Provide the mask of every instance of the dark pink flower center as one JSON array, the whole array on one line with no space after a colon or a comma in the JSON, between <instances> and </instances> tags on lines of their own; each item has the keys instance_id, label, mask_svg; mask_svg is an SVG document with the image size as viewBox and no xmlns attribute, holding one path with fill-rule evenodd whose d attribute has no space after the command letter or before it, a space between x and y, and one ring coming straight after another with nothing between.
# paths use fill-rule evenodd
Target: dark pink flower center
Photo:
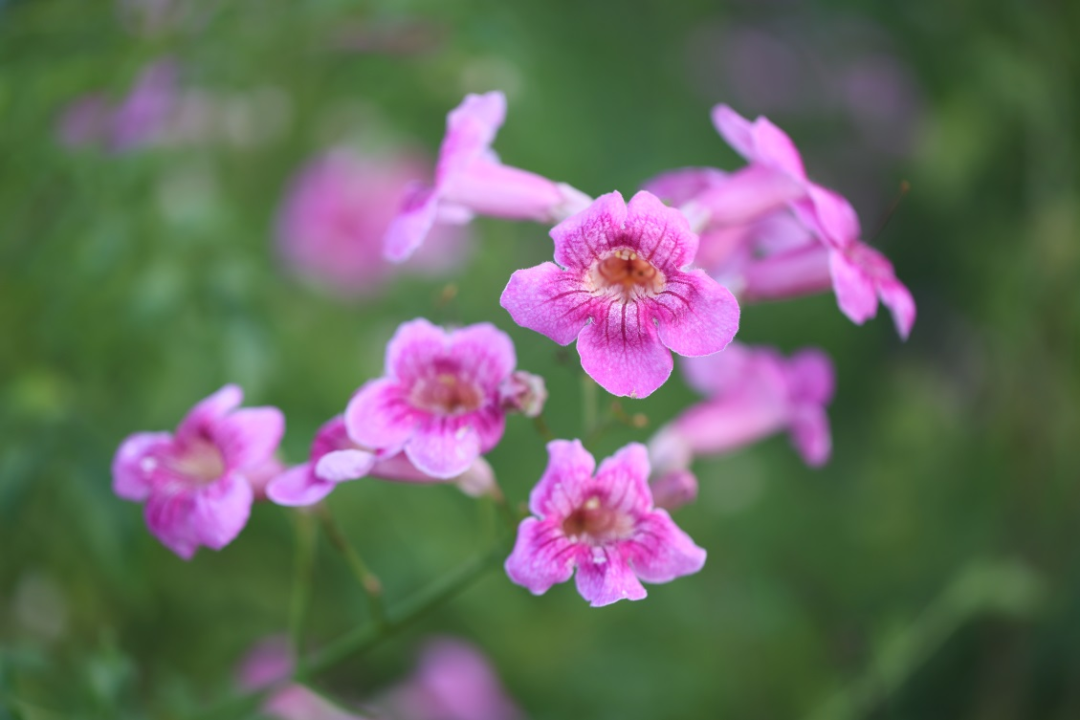
<instances>
[{"instance_id":1,"label":"dark pink flower center","mask_svg":"<svg viewBox=\"0 0 1080 720\"><path fill-rule=\"evenodd\" d=\"M634 530L634 519L628 514L612 508L606 507L598 496L592 496L568 515L562 522L562 530L568 539L596 545L600 545L630 537Z\"/></svg>"},{"instance_id":2,"label":"dark pink flower center","mask_svg":"<svg viewBox=\"0 0 1080 720\"><path fill-rule=\"evenodd\" d=\"M432 377L419 380L414 387L411 398L413 404L418 408L445 415L452 415L475 411L483 405L484 395L481 389L474 383L464 379L453 373L441 373Z\"/></svg>"},{"instance_id":3,"label":"dark pink flower center","mask_svg":"<svg viewBox=\"0 0 1080 720\"><path fill-rule=\"evenodd\" d=\"M590 273L592 284L599 291L609 293L623 300L628 301L641 295L654 296L662 291L665 283L665 278L662 272L631 248L623 248L614 251L594 264Z\"/></svg>"},{"instance_id":4,"label":"dark pink flower center","mask_svg":"<svg viewBox=\"0 0 1080 720\"><path fill-rule=\"evenodd\" d=\"M221 478L226 472L226 466L224 458L218 447L211 441L200 438L187 444L183 451L170 459L169 464L175 472L189 479L194 480L201 484L208 484Z\"/></svg>"}]
</instances>

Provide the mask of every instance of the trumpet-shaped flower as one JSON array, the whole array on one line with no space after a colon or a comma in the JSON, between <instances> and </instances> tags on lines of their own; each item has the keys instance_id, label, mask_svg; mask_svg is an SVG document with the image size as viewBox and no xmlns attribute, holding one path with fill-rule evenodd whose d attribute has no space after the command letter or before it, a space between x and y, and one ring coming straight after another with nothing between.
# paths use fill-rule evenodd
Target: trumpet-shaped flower
<instances>
[{"instance_id":1,"label":"trumpet-shaped flower","mask_svg":"<svg viewBox=\"0 0 1080 720\"><path fill-rule=\"evenodd\" d=\"M684 369L691 386L708 396L707 400L691 407L658 431L649 444L651 460L663 472L686 469L693 457L724 454L758 441L775 433L787 430L804 461L811 466L820 466L828 460L831 450L829 426L825 408L832 399L834 388L834 373L831 361L820 351L806 348L787 359L770 348L754 348L733 344L724 353L708 358L686 360Z\"/></svg>"},{"instance_id":2,"label":"trumpet-shaped flower","mask_svg":"<svg viewBox=\"0 0 1080 720\"><path fill-rule=\"evenodd\" d=\"M478 95L470 94L448 115L446 132L440 150L433 187L414 184L408 189L398 215L387 231L384 244L385 258L401 263L415 252L436 222L465 223L475 214L511 219L557 222L586 206L591 199L570 186L552 181L530 172L501 163L490 147L505 118L506 97L498 91Z\"/></svg>"},{"instance_id":3,"label":"trumpet-shaped flower","mask_svg":"<svg viewBox=\"0 0 1080 720\"><path fill-rule=\"evenodd\" d=\"M467 471L481 453L489 452L501 439L506 424L500 389L515 369L516 359L513 344L507 335L486 322L447 332L421 318L401 325L387 347L384 377L365 384L351 400L344 415L348 435L359 445L392 454L402 449L409 461L425 474L435 478L450 479Z\"/></svg>"},{"instance_id":4,"label":"trumpet-shaped flower","mask_svg":"<svg viewBox=\"0 0 1080 720\"><path fill-rule=\"evenodd\" d=\"M628 445L603 462L597 472L594 457L577 441L556 440L548 444L549 466L531 493L529 508L533 515L521 522L514 549L504 565L511 580L536 594L543 594L554 584L568 581L576 569L577 591L596 608L623 599L638 600L647 596L641 582L664 583L702 569L707 554L676 526L665 510L655 508L648 481L650 467L645 447L637 443Z\"/></svg>"},{"instance_id":5,"label":"trumpet-shaped flower","mask_svg":"<svg viewBox=\"0 0 1080 720\"><path fill-rule=\"evenodd\" d=\"M576 339L583 369L607 391L619 396L647 397L667 380L674 365L669 350L685 356L703 356L721 351L731 340L738 329L739 307L732 294L700 269L689 269L698 249L698 237L690 230L686 216L642 190L627 205L618 191L599 197L591 206L552 229L556 262L514 272L500 301L518 324L541 333L563 346Z\"/></svg>"},{"instance_id":6,"label":"trumpet-shaped flower","mask_svg":"<svg viewBox=\"0 0 1080 720\"><path fill-rule=\"evenodd\" d=\"M296 466L281 473L270 482L266 489L266 496L276 504L287 506L308 506L321 501L340 483L366 477L408 483L434 483L447 481L423 473L400 452L376 452L355 443L347 433L344 417L339 415L326 422L318 431L312 443L308 462ZM451 480L469 495L481 495L494 485L494 475L488 463L478 456L464 473Z\"/></svg>"},{"instance_id":7,"label":"trumpet-shaped flower","mask_svg":"<svg viewBox=\"0 0 1080 720\"><path fill-rule=\"evenodd\" d=\"M280 411L271 407L236 409L242 401L242 390L234 385L228 385L195 406L179 425L175 434L164 432L137 433L127 438L117 451L112 467L114 493L125 499L145 503L146 522L152 534L181 558L190 559L200 545L219 550L236 537L247 522L254 494L249 476L261 472L272 458L284 431L284 417Z\"/></svg>"}]
</instances>

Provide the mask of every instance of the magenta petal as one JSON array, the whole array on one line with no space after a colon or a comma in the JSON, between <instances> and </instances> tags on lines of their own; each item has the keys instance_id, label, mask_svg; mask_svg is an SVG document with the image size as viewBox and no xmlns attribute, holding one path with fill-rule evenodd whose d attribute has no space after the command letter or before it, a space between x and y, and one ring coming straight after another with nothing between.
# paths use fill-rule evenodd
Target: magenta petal
<instances>
[{"instance_id":1,"label":"magenta petal","mask_svg":"<svg viewBox=\"0 0 1080 720\"><path fill-rule=\"evenodd\" d=\"M703 167L686 167L665 172L648 180L642 185L642 189L650 192L667 203L677 206L687 203L698 195L714 185L722 183L726 176L724 172L713 168Z\"/></svg>"},{"instance_id":2,"label":"magenta petal","mask_svg":"<svg viewBox=\"0 0 1080 720\"><path fill-rule=\"evenodd\" d=\"M788 135L766 118L760 116L755 122L753 128L754 143L757 161L781 169L792 176L801 180L805 180L805 171L801 157L795 145Z\"/></svg>"},{"instance_id":3,"label":"magenta petal","mask_svg":"<svg viewBox=\"0 0 1080 720\"><path fill-rule=\"evenodd\" d=\"M446 356L450 343L449 335L441 328L421 317L401 324L387 345L385 360L385 368L387 376L411 385L417 380L428 376L434 364Z\"/></svg>"},{"instance_id":4,"label":"magenta petal","mask_svg":"<svg viewBox=\"0 0 1080 720\"><path fill-rule=\"evenodd\" d=\"M540 333L561 345L567 345L577 337L586 323L594 302L591 294L585 289L580 272L561 269L553 263L547 262L532 268L519 270L513 273L500 299L500 304L506 309L517 324Z\"/></svg>"},{"instance_id":5,"label":"magenta petal","mask_svg":"<svg viewBox=\"0 0 1080 720\"><path fill-rule=\"evenodd\" d=\"M422 245L436 220L438 208L438 197L434 189L414 183L406 189L406 194L398 214L387 228L383 242L383 255L387 260L397 263L404 262Z\"/></svg>"},{"instance_id":6,"label":"magenta petal","mask_svg":"<svg viewBox=\"0 0 1080 720\"><path fill-rule=\"evenodd\" d=\"M713 107L711 114L711 118L716 129L730 146L745 159L752 161L755 155L755 149L752 124L728 106L721 104Z\"/></svg>"},{"instance_id":7,"label":"magenta petal","mask_svg":"<svg viewBox=\"0 0 1080 720\"><path fill-rule=\"evenodd\" d=\"M240 387L232 383L223 387L215 393L196 404L179 425L176 434L176 441L183 444L210 434L210 428L219 420L232 410L240 405L244 396Z\"/></svg>"},{"instance_id":8,"label":"magenta petal","mask_svg":"<svg viewBox=\"0 0 1080 720\"><path fill-rule=\"evenodd\" d=\"M832 252L830 256L830 269L834 290L840 310L855 323L860 325L876 315L878 302L876 291L873 282L862 269L839 252Z\"/></svg>"},{"instance_id":9,"label":"magenta petal","mask_svg":"<svg viewBox=\"0 0 1080 720\"><path fill-rule=\"evenodd\" d=\"M752 165L730 175L697 197L696 202L709 210L709 224L724 225L741 225L761 219L805 194L804 184L782 171L763 165Z\"/></svg>"},{"instance_id":10,"label":"magenta petal","mask_svg":"<svg viewBox=\"0 0 1080 720\"><path fill-rule=\"evenodd\" d=\"M172 434L164 432L152 433L145 432L132 435L125 439L117 451L112 464L113 490L116 495L126 500L141 501L147 499L152 489L150 481L151 471L156 461L150 457L155 450L168 448L172 440ZM143 466L145 460L150 468Z\"/></svg>"},{"instance_id":11,"label":"magenta petal","mask_svg":"<svg viewBox=\"0 0 1080 720\"><path fill-rule=\"evenodd\" d=\"M822 351L812 348L802 350L792 355L787 364L786 372L791 396L801 401L824 405L832 401L835 389L835 371L831 359Z\"/></svg>"},{"instance_id":12,"label":"magenta petal","mask_svg":"<svg viewBox=\"0 0 1080 720\"><path fill-rule=\"evenodd\" d=\"M198 490L195 494L194 514L192 520L197 529L201 543L217 551L231 542L240 532L247 523L253 499L253 491L246 479L241 474L233 473L212 484Z\"/></svg>"},{"instance_id":13,"label":"magenta petal","mask_svg":"<svg viewBox=\"0 0 1080 720\"><path fill-rule=\"evenodd\" d=\"M262 463L274 453L279 444L285 428L285 418L279 409L270 407L240 409L231 413L217 423L213 430L213 439L223 454L228 466L235 468L245 468Z\"/></svg>"},{"instance_id":14,"label":"magenta petal","mask_svg":"<svg viewBox=\"0 0 1080 720\"><path fill-rule=\"evenodd\" d=\"M890 310L899 335L904 341L908 338L916 318L916 305L910 292L900 281L887 279L878 282L878 290L881 300Z\"/></svg>"},{"instance_id":15,"label":"magenta petal","mask_svg":"<svg viewBox=\"0 0 1080 720\"><path fill-rule=\"evenodd\" d=\"M698 572L703 567L706 557L706 551L696 545L686 533L676 526L665 510L660 509L640 519L635 537L629 544L626 556L633 570L641 580L652 583L666 583L678 577Z\"/></svg>"},{"instance_id":16,"label":"magenta petal","mask_svg":"<svg viewBox=\"0 0 1080 720\"><path fill-rule=\"evenodd\" d=\"M542 594L555 584L565 582L571 577L578 550L564 535L558 521L541 521L531 517L521 521L514 547L504 566L511 581L526 588L535 595Z\"/></svg>"},{"instance_id":17,"label":"magenta petal","mask_svg":"<svg viewBox=\"0 0 1080 720\"><path fill-rule=\"evenodd\" d=\"M680 361L683 373L689 386L702 395L712 396L731 391L741 384L745 376L749 373L756 360L755 352L745 345L734 341L721 353L702 357L690 358Z\"/></svg>"},{"instance_id":18,"label":"magenta petal","mask_svg":"<svg viewBox=\"0 0 1080 720\"><path fill-rule=\"evenodd\" d=\"M818 228L823 235L823 240L834 247L844 247L857 240L860 234L860 225L856 212L849 202L837 193L821 186L813 185L808 192L813 205L814 214L811 224L815 221ZM802 203L798 207L803 208Z\"/></svg>"},{"instance_id":19,"label":"magenta petal","mask_svg":"<svg viewBox=\"0 0 1080 720\"><path fill-rule=\"evenodd\" d=\"M487 216L522 220L549 221L554 218L555 210L564 203L564 196L558 184L544 177L481 156L457 172L440 187L440 199Z\"/></svg>"},{"instance_id":20,"label":"magenta petal","mask_svg":"<svg viewBox=\"0 0 1080 720\"><path fill-rule=\"evenodd\" d=\"M311 471L311 463L305 463L288 470L278 476L269 483L266 490L267 497L276 504L284 506L295 507L307 506L317 503L327 496L335 488L335 483L316 478Z\"/></svg>"},{"instance_id":21,"label":"magenta petal","mask_svg":"<svg viewBox=\"0 0 1080 720\"><path fill-rule=\"evenodd\" d=\"M489 394L498 393L500 384L514 371L516 364L516 355L513 344L508 335L489 323L478 323L455 331L450 335L449 352L455 357L462 358L462 372L466 374Z\"/></svg>"},{"instance_id":22,"label":"magenta petal","mask_svg":"<svg viewBox=\"0 0 1080 720\"><path fill-rule=\"evenodd\" d=\"M741 297L750 301L787 299L822 292L832 287L830 260L833 251L816 240L813 244L780 252L749 263L743 271L744 288Z\"/></svg>"},{"instance_id":23,"label":"magenta petal","mask_svg":"<svg viewBox=\"0 0 1080 720\"><path fill-rule=\"evenodd\" d=\"M793 444L805 462L812 467L820 467L827 462L831 454L831 435L829 422L825 409L818 405L807 404L796 409L791 420L790 436Z\"/></svg>"},{"instance_id":24,"label":"magenta petal","mask_svg":"<svg viewBox=\"0 0 1080 720\"><path fill-rule=\"evenodd\" d=\"M331 452L324 455L316 462L313 475L318 479L333 483L357 479L366 476L376 463L376 455L372 452L356 449L345 449Z\"/></svg>"},{"instance_id":25,"label":"magenta petal","mask_svg":"<svg viewBox=\"0 0 1080 720\"><path fill-rule=\"evenodd\" d=\"M670 511L692 502L698 497L698 482L696 477L690 470L682 469L676 469L668 472L655 480L650 485L656 507L665 509Z\"/></svg>"},{"instance_id":26,"label":"magenta petal","mask_svg":"<svg viewBox=\"0 0 1080 720\"><path fill-rule=\"evenodd\" d=\"M616 191L598 197L591 205L552 228L550 235L555 243L554 259L562 267L585 270L608 249L621 246L627 214L627 207L620 193Z\"/></svg>"},{"instance_id":27,"label":"magenta petal","mask_svg":"<svg viewBox=\"0 0 1080 720\"><path fill-rule=\"evenodd\" d=\"M596 466L595 459L583 446L579 440L555 440L548 443L549 462L540 480L530 493L529 508L532 513L543 518L553 515L563 517L567 515L576 507L582 488L590 483Z\"/></svg>"},{"instance_id":28,"label":"magenta petal","mask_svg":"<svg viewBox=\"0 0 1080 720\"><path fill-rule=\"evenodd\" d=\"M612 395L645 398L666 382L674 365L670 353L660 340L651 318L646 316L641 303L615 303L593 315L593 322L585 327L579 336L577 345L584 371Z\"/></svg>"},{"instance_id":29,"label":"magenta petal","mask_svg":"<svg viewBox=\"0 0 1080 720\"><path fill-rule=\"evenodd\" d=\"M669 279L665 288L655 300L659 340L668 348L678 354L690 357L710 355L721 351L730 343L739 328L740 308L732 293L700 270L694 270Z\"/></svg>"},{"instance_id":30,"label":"magenta petal","mask_svg":"<svg viewBox=\"0 0 1080 720\"><path fill-rule=\"evenodd\" d=\"M494 91L479 95L470 93L447 117L447 129L440 149L438 166L436 172L436 184L440 185L452 179L453 175L463 170L488 150L505 119L506 99L502 92Z\"/></svg>"},{"instance_id":31,"label":"magenta petal","mask_svg":"<svg viewBox=\"0 0 1080 720\"><path fill-rule=\"evenodd\" d=\"M649 511L652 507L652 495L648 483L650 468L648 453L644 445L632 442L602 462L596 474L594 488L605 494L604 506L613 509L628 513Z\"/></svg>"},{"instance_id":32,"label":"magenta petal","mask_svg":"<svg viewBox=\"0 0 1080 720\"><path fill-rule=\"evenodd\" d=\"M636 249L641 256L666 273L676 272L693 261L698 249L699 237L691 231L687 217L677 209L666 206L655 196L645 190L637 192L627 206L624 236L625 240L618 237L609 238L609 245L625 244Z\"/></svg>"},{"instance_id":33,"label":"magenta petal","mask_svg":"<svg viewBox=\"0 0 1080 720\"><path fill-rule=\"evenodd\" d=\"M144 514L148 528L153 535L168 548L184 560L191 560L200 542L199 530L192 520L195 502L193 493L189 491L151 494L144 507Z\"/></svg>"},{"instance_id":34,"label":"magenta petal","mask_svg":"<svg viewBox=\"0 0 1080 720\"><path fill-rule=\"evenodd\" d=\"M348 404L344 417L349 436L358 444L373 449L386 449L399 448L410 438L425 415L409 404L404 391L397 381L389 379L379 379L367 382Z\"/></svg>"},{"instance_id":35,"label":"magenta petal","mask_svg":"<svg viewBox=\"0 0 1080 720\"><path fill-rule=\"evenodd\" d=\"M591 556L584 553L579 560L575 578L578 591L594 607L605 606L624 599L637 600L645 598L647 594L631 567L615 548L607 547L592 548Z\"/></svg>"},{"instance_id":36,"label":"magenta petal","mask_svg":"<svg viewBox=\"0 0 1080 720\"><path fill-rule=\"evenodd\" d=\"M405 452L410 461L423 472L435 478L450 479L464 473L479 456L481 451L480 437L468 416L430 416L420 427L412 438L405 446Z\"/></svg>"}]
</instances>

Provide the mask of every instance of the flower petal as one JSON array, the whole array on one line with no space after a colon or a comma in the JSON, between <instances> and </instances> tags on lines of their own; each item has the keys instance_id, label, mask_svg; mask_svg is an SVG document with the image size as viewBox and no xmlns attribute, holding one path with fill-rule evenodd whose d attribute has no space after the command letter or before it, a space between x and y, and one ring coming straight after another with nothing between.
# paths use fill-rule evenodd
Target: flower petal
<instances>
[{"instance_id":1,"label":"flower petal","mask_svg":"<svg viewBox=\"0 0 1080 720\"><path fill-rule=\"evenodd\" d=\"M665 172L648 180L642 185L642 189L650 192L665 202L674 206L685 204L714 185L720 184L728 174L723 171L707 167L686 167Z\"/></svg>"},{"instance_id":2,"label":"flower petal","mask_svg":"<svg viewBox=\"0 0 1080 720\"><path fill-rule=\"evenodd\" d=\"M674 365L670 353L660 340L651 317L647 316L640 302L627 303L617 302L605 307L597 306L598 311L593 317L593 322L585 327L579 335L577 345L584 371L612 395L645 398L666 382Z\"/></svg>"},{"instance_id":3,"label":"flower petal","mask_svg":"<svg viewBox=\"0 0 1080 720\"><path fill-rule=\"evenodd\" d=\"M904 341L908 338L916 318L916 306L910 291L898 280L891 280L887 279L878 282L878 293L882 301L890 310L899 335Z\"/></svg>"},{"instance_id":4,"label":"flower petal","mask_svg":"<svg viewBox=\"0 0 1080 720\"><path fill-rule=\"evenodd\" d=\"M555 243L554 261L565 267L584 271L606 251L621 244L627 215L627 207L620 193L615 191L599 197L585 209L555 226L549 233Z\"/></svg>"},{"instance_id":5,"label":"flower petal","mask_svg":"<svg viewBox=\"0 0 1080 720\"><path fill-rule=\"evenodd\" d=\"M740 314L739 305L730 291L705 274L703 270L698 269L690 272L681 272L667 280L665 288L655 299L653 305L657 310L655 317L658 324L658 336L664 346L681 355L691 357L710 355L721 351L730 343L738 330Z\"/></svg>"},{"instance_id":6,"label":"flower petal","mask_svg":"<svg viewBox=\"0 0 1080 720\"><path fill-rule=\"evenodd\" d=\"M591 554L579 558L575 579L578 592L594 607L605 606L624 599L637 600L645 598L647 594L631 567L618 551L611 547L594 547Z\"/></svg>"},{"instance_id":7,"label":"flower petal","mask_svg":"<svg viewBox=\"0 0 1080 720\"><path fill-rule=\"evenodd\" d=\"M730 175L698 196L696 202L709 210L709 225L741 225L762 219L806 194L804 184L785 172L765 165L751 165Z\"/></svg>"},{"instance_id":8,"label":"flower petal","mask_svg":"<svg viewBox=\"0 0 1080 720\"><path fill-rule=\"evenodd\" d=\"M812 467L820 467L828 461L831 454L831 439L830 426L827 414L822 406L814 404L808 404L797 407L793 413L790 430L791 441L805 462Z\"/></svg>"},{"instance_id":9,"label":"flower petal","mask_svg":"<svg viewBox=\"0 0 1080 720\"><path fill-rule=\"evenodd\" d=\"M791 249L750 262L744 269L742 274L744 285L741 297L748 301L778 300L818 293L831 288L830 258L833 251L815 240L811 245Z\"/></svg>"},{"instance_id":10,"label":"flower petal","mask_svg":"<svg viewBox=\"0 0 1080 720\"><path fill-rule=\"evenodd\" d=\"M481 451L480 435L468 416L429 416L404 447L408 459L421 471L435 478L451 479L465 472L479 456Z\"/></svg>"},{"instance_id":11,"label":"flower petal","mask_svg":"<svg viewBox=\"0 0 1080 720\"><path fill-rule=\"evenodd\" d=\"M570 580L579 549L565 537L558 521L541 521L531 517L521 521L514 547L504 566L511 581L526 588L535 595L544 594L552 585Z\"/></svg>"},{"instance_id":12,"label":"flower petal","mask_svg":"<svg viewBox=\"0 0 1080 720\"><path fill-rule=\"evenodd\" d=\"M115 455L112 464L113 490L116 495L126 500L137 501L145 501L152 491L151 472L157 461L151 457L156 451L162 451L170 447L172 442L172 434L164 432L151 433L145 432L131 435L122 442ZM149 458L149 470L143 463Z\"/></svg>"},{"instance_id":13,"label":"flower petal","mask_svg":"<svg viewBox=\"0 0 1080 720\"><path fill-rule=\"evenodd\" d=\"M423 243L436 221L439 206L437 193L433 189L414 182L407 186L399 212L386 230L383 241L383 256L391 262L400 263L408 259Z\"/></svg>"},{"instance_id":14,"label":"flower petal","mask_svg":"<svg viewBox=\"0 0 1080 720\"><path fill-rule=\"evenodd\" d=\"M506 309L517 324L540 333L561 345L567 345L577 337L587 322L595 301L582 283L581 272L574 270L563 270L553 263L547 262L532 268L517 270L512 275L500 299L500 304Z\"/></svg>"},{"instance_id":15,"label":"flower petal","mask_svg":"<svg viewBox=\"0 0 1080 720\"><path fill-rule=\"evenodd\" d=\"M433 364L447 356L450 346L450 334L422 317L401 324L387 345L385 360L385 370L387 377L401 381L409 387L418 379L428 377L431 373Z\"/></svg>"},{"instance_id":16,"label":"flower petal","mask_svg":"<svg viewBox=\"0 0 1080 720\"><path fill-rule=\"evenodd\" d=\"M230 473L220 480L197 491L195 495L192 522L202 544L212 549L219 550L234 540L248 521L253 500L252 488L243 476L237 473Z\"/></svg>"},{"instance_id":17,"label":"flower petal","mask_svg":"<svg viewBox=\"0 0 1080 720\"><path fill-rule=\"evenodd\" d=\"M835 389L835 369L829 356L822 351L814 348L807 348L795 353L787 362L786 374L791 396L800 401L823 405L831 402Z\"/></svg>"},{"instance_id":18,"label":"flower petal","mask_svg":"<svg viewBox=\"0 0 1080 720\"><path fill-rule=\"evenodd\" d=\"M639 443L630 443L602 462L596 474L593 488L603 494L603 504L605 508L625 513L646 512L650 510L653 504L651 491L648 485L648 479L650 472L650 463L646 447Z\"/></svg>"},{"instance_id":19,"label":"flower petal","mask_svg":"<svg viewBox=\"0 0 1080 720\"><path fill-rule=\"evenodd\" d=\"M199 532L192 520L195 502L192 491L180 490L181 491L156 493L149 497L144 507L144 514L148 528L153 535L168 548L184 560L191 560L198 546L200 538Z\"/></svg>"},{"instance_id":20,"label":"flower petal","mask_svg":"<svg viewBox=\"0 0 1080 720\"><path fill-rule=\"evenodd\" d=\"M561 520L571 513L579 503L583 489L591 483L596 464L593 456L585 449L579 440L554 440L547 444L549 460L544 473L530 494L529 504L530 512L542 518L555 517Z\"/></svg>"},{"instance_id":21,"label":"flower petal","mask_svg":"<svg viewBox=\"0 0 1080 720\"><path fill-rule=\"evenodd\" d=\"M805 202L796 203L793 207L800 218L820 235L822 241L834 248L845 248L858 240L860 233L860 224L855 210L845 198L833 191L818 185L811 185L809 189L809 198L811 202L812 211L808 213Z\"/></svg>"},{"instance_id":22,"label":"flower petal","mask_svg":"<svg viewBox=\"0 0 1080 720\"><path fill-rule=\"evenodd\" d=\"M372 452L356 449L345 449L324 454L315 464L313 475L318 479L333 483L353 480L366 476L376 463L376 455Z\"/></svg>"},{"instance_id":23,"label":"flower petal","mask_svg":"<svg viewBox=\"0 0 1080 720\"><path fill-rule=\"evenodd\" d=\"M687 217L677 209L666 206L655 195L643 190L635 194L628 204L624 232L609 238L609 246L614 247L623 244L637 250L640 255L667 274L673 273L693 262L698 249L699 237L691 231Z\"/></svg>"},{"instance_id":24,"label":"flower petal","mask_svg":"<svg viewBox=\"0 0 1080 720\"><path fill-rule=\"evenodd\" d=\"M479 157L452 175L440 188L440 197L445 201L482 215L519 220L553 221L558 208L564 204L564 195L558 184L539 175L484 157Z\"/></svg>"},{"instance_id":25,"label":"flower petal","mask_svg":"<svg viewBox=\"0 0 1080 720\"><path fill-rule=\"evenodd\" d=\"M243 393L240 387L234 384L228 384L210 396L196 404L177 427L176 438L178 443L185 444L197 439L205 438L211 436L211 428L228 413L242 403Z\"/></svg>"},{"instance_id":26,"label":"flower petal","mask_svg":"<svg viewBox=\"0 0 1080 720\"><path fill-rule=\"evenodd\" d=\"M876 289L873 282L859 266L853 263L841 253L835 251L830 254L830 268L834 292L841 311L856 324L860 325L876 315L878 303Z\"/></svg>"},{"instance_id":27,"label":"flower petal","mask_svg":"<svg viewBox=\"0 0 1080 720\"><path fill-rule=\"evenodd\" d=\"M349 436L358 444L375 450L399 448L414 434L417 427L426 415L408 403L401 385L395 380L383 378L367 382L348 404L345 413L345 422Z\"/></svg>"},{"instance_id":28,"label":"flower petal","mask_svg":"<svg viewBox=\"0 0 1080 720\"><path fill-rule=\"evenodd\" d=\"M322 500L334 489L335 483L320 479L314 476L310 463L305 463L290 469L278 476L269 483L266 489L267 497L276 504L284 506L295 507L309 506Z\"/></svg>"},{"instance_id":29,"label":"flower petal","mask_svg":"<svg viewBox=\"0 0 1080 720\"><path fill-rule=\"evenodd\" d=\"M228 466L235 469L249 468L263 463L276 451L285 430L285 417L279 409L271 407L258 407L238 410L230 413L217 423L213 430L212 439L221 451Z\"/></svg>"},{"instance_id":30,"label":"flower petal","mask_svg":"<svg viewBox=\"0 0 1080 720\"><path fill-rule=\"evenodd\" d=\"M479 95L469 93L460 104L448 114L445 135L440 148L436 177L437 187L451 180L454 174L460 172L488 150L505 119L506 107L505 95L497 90Z\"/></svg>"},{"instance_id":31,"label":"flower petal","mask_svg":"<svg viewBox=\"0 0 1080 720\"><path fill-rule=\"evenodd\" d=\"M678 577L698 572L703 567L706 557L706 551L695 544L690 537L677 526L665 510L660 509L651 513L639 521L634 539L625 543L624 553L633 570L641 580L652 583L666 583Z\"/></svg>"},{"instance_id":32,"label":"flower petal","mask_svg":"<svg viewBox=\"0 0 1080 720\"><path fill-rule=\"evenodd\" d=\"M449 341L449 353L461 360L461 370L463 374L483 388L489 396L497 394L501 384L514 371L516 364L516 353L510 337L490 323L478 323L452 332Z\"/></svg>"}]
</instances>

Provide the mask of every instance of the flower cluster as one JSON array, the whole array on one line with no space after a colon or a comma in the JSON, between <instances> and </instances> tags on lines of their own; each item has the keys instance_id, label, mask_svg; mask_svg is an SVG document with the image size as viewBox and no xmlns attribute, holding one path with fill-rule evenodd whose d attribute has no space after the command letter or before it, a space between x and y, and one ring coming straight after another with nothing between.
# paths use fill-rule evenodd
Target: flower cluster
<instances>
[{"instance_id":1,"label":"flower cluster","mask_svg":"<svg viewBox=\"0 0 1080 720\"><path fill-rule=\"evenodd\" d=\"M278 222L282 253L301 273L320 275L344 293L368 288L385 279L386 267L373 263L372 239L377 238L386 261L435 260L439 233L453 233L477 214L552 224L553 261L512 272L499 301L514 322L564 346L576 341L583 371L609 394L644 399L667 383L679 354L688 383L706 397L657 430L647 446L633 442L598 464L580 440L552 439L541 414L548 395L543 378L519 369L511 337L488 322L445 329L421 317L401 324L386 347L384 374L364 383L315 434L307 461L286 469L275 456L285 418L276 408L238 409L242 391L231 384L195 406L174 433L138 433L122 442L113 464L114 490L122 498L145 503L147 526L171 551L189 559L200 545L219 550L238 536L256 498L291 507L319 504L341 483L368 478L410 483L453 483L472 496L488 495L502 504L517 536L504 568L511 581L538 595L574 576L578 591L593 607L646 597L643 583L663 583L700 571L707 556L667 513L697 497L693 459L726 453L785 430L807 465L820 466L830 458L831 439L826 408L834 396L834 366L822 351L808 348L786 357L774 349L731 343L739 327L740 303L787 298L832 289L842 313L861 325L884 303L904 339L915 321L915 302L887 259L860 239L859 221L846 199L809 179L791 138L763 117L750 122L722 104L712 111L715 128L748 163L734 172L692 167L659 174L626 202L617 190L591 198L570 186L503 163L490 149L507 110L502 93L470 95L450 114L431 185L404 182L400 165L387 169L336 150L315 162L297 180ZM533 418L548 442L549 464L530 494L527 513L514 514L484 456L499 444L510 414ZM433 668L398 698L414 709L454 693L454 674ZM386 212L386 185L401 189L397 212ZM443 647L442 655L462 657L461 652ZM513 717L508 705L492 716Z\"/></svg>"}]
</instances>

